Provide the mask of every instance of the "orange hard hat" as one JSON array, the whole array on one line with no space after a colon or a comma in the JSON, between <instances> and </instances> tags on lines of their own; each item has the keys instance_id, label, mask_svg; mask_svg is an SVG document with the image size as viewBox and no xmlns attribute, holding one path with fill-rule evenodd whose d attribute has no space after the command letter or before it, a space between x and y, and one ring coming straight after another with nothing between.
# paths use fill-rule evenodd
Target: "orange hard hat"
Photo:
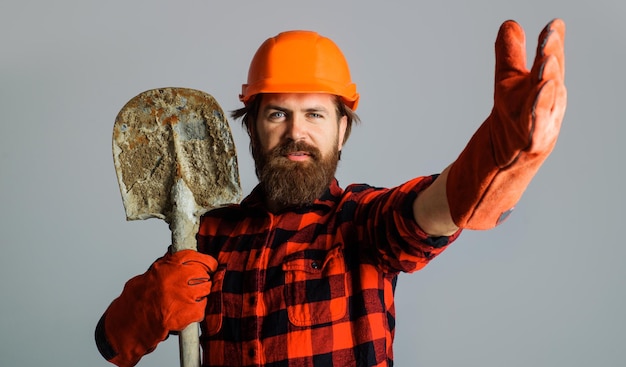
<instances>
[{"instance_id":1,"label":"orange hard hat","mask_svg":"<svg viewBox=\"0 0 626 367\"><path fill-rule=\"evenodd\" d=\"M348 107L355 111L358 104L359 96L356 90L356 85L352 83L348 64L342 52L333 41L314 32L310 31L295 30L281 33L274 37L268 39L259 47L252 60L249 69L247 83L242 85L242 92L239 97L246 106L257 93L327 93L339 96Z\"/></svg>"}]
</instances>

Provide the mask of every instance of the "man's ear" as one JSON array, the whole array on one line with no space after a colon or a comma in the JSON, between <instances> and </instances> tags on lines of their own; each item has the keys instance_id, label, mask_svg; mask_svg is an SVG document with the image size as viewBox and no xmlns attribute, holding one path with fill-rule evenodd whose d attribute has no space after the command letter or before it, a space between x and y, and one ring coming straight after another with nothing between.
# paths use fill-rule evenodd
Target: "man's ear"
<instances>
[{"instance_id":1,"label":"man's ear","mask_svg":"<svg viewBox=\"0 0 626 367\"><path fill-rule=\"evenodd\" d=\"M341 151L343 146L344 140L345 135L347 127L347 116L343 115L339 120L338 124L339 129L338 134L339 134L338 139L338 151Z\"/></svg>"}]
</instances>

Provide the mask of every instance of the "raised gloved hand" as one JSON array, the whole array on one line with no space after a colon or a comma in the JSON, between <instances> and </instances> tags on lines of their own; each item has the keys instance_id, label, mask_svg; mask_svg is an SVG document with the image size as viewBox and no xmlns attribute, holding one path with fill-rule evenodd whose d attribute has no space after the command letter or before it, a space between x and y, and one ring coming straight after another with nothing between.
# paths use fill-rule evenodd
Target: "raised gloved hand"
<instances>
[{"instance_id":1,"label":"raised gloved hand","mask_svg":"<svg viewBox=\"0 0 626 367\"><path fill-rule=\"evenodd\" d=\"M526 69L525 35L523 30L515 21L508 21L502 24L495 45L496 53L494 106L490 115L473 136L464 150L450 168L446 186L447 197L452 218L457 227L471 229L490 229L502 222L518 202L529 183L556 143L566 106L566 88L564 84L564 46L565 26L563 20L555 19L546 26L540 35L535 59L530 71Z\"/></svg>"},{"instance_id":2,"label":"raised gloved hand","mask_svg":"<svg viewBox=\"0 0 626 367\"><path fill-rule=\"evenodd\" d=\"M121 295L112 302L102 317L96 329L96 342L101 353L107 360L119 366L134 366L142 356L154 350L158 343L166 339L169 332L182 330L191 323L200 321L204 318L206 303L206 296L210 293L212 285L210 275L217 267L217 262L213 257L191 250L184 250L174 253L170 253L154 262L144 274L134 277L127 282Z\"/></svg>"}]
</instances>

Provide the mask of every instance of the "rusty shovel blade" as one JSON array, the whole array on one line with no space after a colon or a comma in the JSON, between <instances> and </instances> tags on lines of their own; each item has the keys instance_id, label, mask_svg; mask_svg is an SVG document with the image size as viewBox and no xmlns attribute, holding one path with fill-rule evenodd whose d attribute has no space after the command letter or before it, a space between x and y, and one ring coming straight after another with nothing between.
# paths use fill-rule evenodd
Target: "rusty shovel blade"
<instances>
[{"instance_id":1,"label":"rusty shovel blade","mask_svg":"<svg viewBox=\"0 0 626 367\"><path fill-rule=\"evenodd\" d=\"M163 219L168 223L172 233L172 249L176 251L187 249L196 249L196 235L201 215L211 209L238 202L241 197L241 192L236 152L229 125L222 109L211 95L197 90L182 88L160 88L146 91L134 97L120 110L115 121L113 133L113 154L116 173L128 221L155 217ZM192 324L180 332L180 359L182 367L200 367L198 331L198 324Z\"/></svg>"},{"instance_id":2,"label":"rusty shovel blade","mask_svg":"<svg viewBox=\"0 0 626 367\"><path fill-rule=\"evenodd\" d=\"M177 180L182 179L193 195L198 216L211 209L239 201L241 193L236 151L229 125L222 109L212 96L204 92L192 89L172 87L148 90L134 97L120 110L115 121L113 136L113 155L116 172L128 221L155 217L163 219L169 223L173 214L173 205L171 191Z\"/></svg>"}]
</instances>

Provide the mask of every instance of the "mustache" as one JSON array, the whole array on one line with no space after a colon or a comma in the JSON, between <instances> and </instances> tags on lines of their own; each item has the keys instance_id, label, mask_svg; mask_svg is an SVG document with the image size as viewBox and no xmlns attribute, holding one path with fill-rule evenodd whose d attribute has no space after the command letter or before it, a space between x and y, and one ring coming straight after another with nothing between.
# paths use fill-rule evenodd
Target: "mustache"
<instances>
[{"instance_id":1,"label":"mustache","mask_svg":"<svg viewBox=\"0 0 626 367\"><path fill-rule=\"evenodd\" d=\"M319 149L313 146L301 141L295 141L291 140L275 147L270 154L273 157L281 157L291 153L299 151L307 153L310 157L316 160L322 155Z\"/></svg>"}]
</instances>

